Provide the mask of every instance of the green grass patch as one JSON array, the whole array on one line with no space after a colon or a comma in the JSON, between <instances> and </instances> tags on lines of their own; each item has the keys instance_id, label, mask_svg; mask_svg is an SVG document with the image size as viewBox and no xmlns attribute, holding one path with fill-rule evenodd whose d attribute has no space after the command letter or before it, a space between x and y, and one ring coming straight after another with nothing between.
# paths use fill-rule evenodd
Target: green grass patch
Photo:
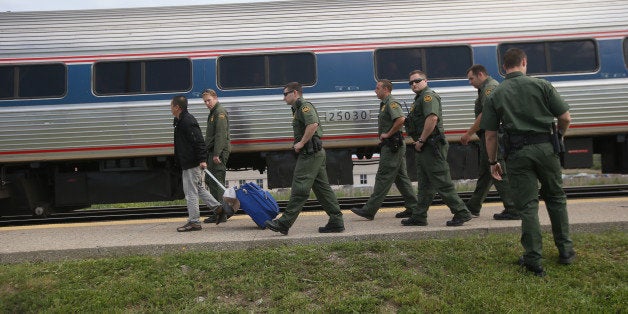
<instances>
[{"instance_id":1,"label":"green grass patch","mask_svg":"<svg viewBox=\"0 0 628 314\"><path fill-rule=\"evenodd\" d=\"M557 263L557 253L549 234L544 234L544 263L548 276L542 278L534 277L513 263L521 253L518 235L508 234L481 236L458 239L429 239L409 241L366 241L320 245L300 245L237 251L213 251L75 261L30 263L0 266L0 313L42 312L64 313L71 312L317 312L333 313L418 312L595 312L618 313L627 311L628 289L628 237L624 231L610 231L602 234L574 234L573 238L578 255L574 265L564 266Z\"/></svg>"}]
</instances>

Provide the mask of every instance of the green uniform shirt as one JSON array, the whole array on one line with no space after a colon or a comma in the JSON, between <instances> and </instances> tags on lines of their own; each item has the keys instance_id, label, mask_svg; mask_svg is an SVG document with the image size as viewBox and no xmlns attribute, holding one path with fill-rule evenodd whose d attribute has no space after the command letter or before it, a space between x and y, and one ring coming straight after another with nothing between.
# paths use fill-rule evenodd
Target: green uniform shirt
<instances>
[{"instance_id":1,"label":"green uniform shirt","mask_svg":"<svg viewBox=\"0 0 628 314\"><path fill-rule=\"evenodd\" d=\"M442 108L439 95L428 87L425 87L420 93L416 95L408 118L410 120L409 125L410 126L406 131L416 142L422 134L426 118L431 114L435 114L438 118L436 129L439 131L433 131L431 135L437 132L444 135L444 129L442 119Z\"/></svg>"},{"instance_id":2,"label":"green uniform shirt","mask_svg":"<svg viewBox=\"0 0 628 314\"><path fill-rule=\"evenodd\" d=\"M511 134L538 133L549 133L554 118L568 111L569 107L550 83L542 79L526 76L521 72L513 72L506 75L506 79L491 93L486 102L480 127L486 130L497 131L501 120L505 131Z\"/></svg>"},{"instance_id":3,"label":"green uniform shirt","mask_svg":"<svg viewBox=\"0 0 628 314\"><path fill-rule=\"evenodd\" d=\"M230 145L229 124L228 115L226 111L220 103L216 103L213 109L210 110L207 121L207 125L205 141L208 153L208 158L212 158L214 156L220 156L223 151L230 152L231 148Z\"/></svg>"},{"instance_id":4,"label":"green uniform shirt","mask_svg":"<svg viewBox=\"0 0 628 314\"><path fill-rule=\"evenodd\" d=\"M496 80L489 76L480 87L478 90L478 96L475 101L475 106L474 110L476 119L482 112L484 105L488 96L489 96L493 89L494 89L500 84Z\"/></svg>"},{"instance_id":5,"label":"green uniform shirt","mask_svg":"<svg viewBox=\"0 0 628 314\"><path fill-rule=\"evenodd\" d=\"M402 110L400 105L392 95L385 97L380 104L380 113L378 119L378 135L381 135L383 133L387 133L393 126L395 120L400 117L404 116L403 110Z\"/></svg>"},{"instance_id":6,"label":"green uniform shirt","mask_svg":"<svg viewBox=\"0 0 628 314\"><path fill-rule=\"evenodd\" d=\"M301 140L305 132L307 125L315 123L318 123L319 126L314 135L319 136L317 137L322 138L323 133L318 114L315 108L311 103L306 101L301 97L300 97L291 108L293 113L293 121L292 123L295 141L295 143Z\"/></svg>"}]
</instances>

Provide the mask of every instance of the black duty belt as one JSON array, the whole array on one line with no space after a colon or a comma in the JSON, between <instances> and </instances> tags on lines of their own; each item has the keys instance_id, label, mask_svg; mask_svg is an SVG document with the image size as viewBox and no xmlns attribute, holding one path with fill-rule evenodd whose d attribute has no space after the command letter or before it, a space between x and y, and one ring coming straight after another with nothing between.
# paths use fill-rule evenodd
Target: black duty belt
<instances>
[{"instance_id":1,"label":"black duty belt","mask_svg":"<svg viewBox=\"0 0 628 314\"><path fill-rule=\"evenodd\" d=\"M511 135L510 138L511 143L514 145L518 144L522 146L535 144L546 143L551 142L551 135L548 133L534 133L536 134L516 135Z\"/></svg>"},{"instance_id":2,"label":"black duty belt","mask_svg":"<svg viewBox=\"0 0 628 314\"><path fill-rule=\"evenodd\" d=\"M550 134L544 133L540 133L542 134L535 134L527 136L525 139L524 145L530 145L535 144L546 143L551 141Z\"/></svg>"}]
</instances>

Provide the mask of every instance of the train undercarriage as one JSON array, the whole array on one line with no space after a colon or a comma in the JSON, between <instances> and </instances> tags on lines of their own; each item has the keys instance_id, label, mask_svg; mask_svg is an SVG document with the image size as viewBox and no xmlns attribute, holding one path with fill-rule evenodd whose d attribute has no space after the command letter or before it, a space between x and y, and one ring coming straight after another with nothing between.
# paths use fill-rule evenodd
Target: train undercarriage
<instances>
[{"instance_id":1,"label":"train undercarriage","mask_svg":"<svg viewBox=\"0 0 628 314\"><path fill-rule=\"evenodd\" d=\"M54 211L64 211L88 207L93 204L104 204L157 201L167 201L184 198L181 185L180 171L176 166L172 156L160 156L97 160L87 160L48 162L38 162L26 164L6 164L1 166L0 203L0 216L19 213L45 216ZM601 154L601 173L628 173L628 138L625 134L594 137L575 137L566 139L566 151L563 162L565 169L580 168L591 168L593 164L593 154ZM253 169L268 173L268 188L290 187L296 156L290 151L255 153L233 153L228 164L229 169ZM329 180L332 185L353 185L353 154L359 158L371 158L375 151L372 146L358 149L327 149L327 165ZM478 177L478 144L465 146L452 142L448 156L453 179L470 179ZM410 178L415 181L416 177L412 151L407 149L407 162Z\"/></svg>"}]
</instances>

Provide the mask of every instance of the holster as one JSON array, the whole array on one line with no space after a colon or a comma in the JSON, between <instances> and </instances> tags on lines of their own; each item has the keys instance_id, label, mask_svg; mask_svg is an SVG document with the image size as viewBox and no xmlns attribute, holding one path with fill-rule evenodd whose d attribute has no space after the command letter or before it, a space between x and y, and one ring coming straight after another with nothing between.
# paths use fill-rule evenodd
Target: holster
<instances>
[{"instance_id":1,"label":"holster","mask_svg":"<svg viewBox=\"0 0 628 314\"><path fill-rule=\"evenodd\" d=\"M564 141L562 133L558 130L556 124L552 122L551 136L551 140L554 150L555 154L560 154L565 152Z\"/></svg>"},{"instance_id":2,"label":"holster","mask_svg":"<svg viewBox=\"0 0 628 314\"><path fill-rule=\"evenodd\" d=\"M304 145L303 149L303 153L306 154L313 154L321 150L322 148L322 141L318 136L314 136Z\"/></svg>"},{"instance_id":3,"label":"holster","mask_svg":"<svg viewBox=\"0 0 628 314\"><path fill-rule=\"evenodd\" d=\"M504 160L507 160L509 154L511 150L510 140L510 136L508 132L503 132L502 136L498 136L498 149L500 149Z\"/></svg>"},{"instance_id":4,"label":"holster","mask_svg":"<svg viewBox=\"0 0 628 314\"><path fill-rule=\"evenodd\" d=\"M388 146L393 153L397 152L404 144L403 140L403 136L401 132L402 131L399 131L394 133L392 137L384 139L380 142L380 150L382 145L384 145Z\"/></svg>"},{"instance_id":5,"label":"holster","mask_svg":"<svg viewBox=\"0 0 628 314\"><path fill-rule=\"evenodd\" d=\"M437 134L429 137L428 138L426 143L432 148L433 153L436 158L439 158L444 159L440 151L440 146L438 145L444 145L446 142L445 136L441 134Z\"/></svg>"},{"instance_id":6,"label":"holster","mask_svg":"<svg viewBox=\"0 0 628 314\"><path fill-rule=\"evenodd\" d=\"M564 155L565 151L564 140L563 135L557 127L556 123L552 122L551 135L551 141L554 151L554 153L558 155L560 160L561 166L564 166Z\"/></svg>"}]
</instances>

